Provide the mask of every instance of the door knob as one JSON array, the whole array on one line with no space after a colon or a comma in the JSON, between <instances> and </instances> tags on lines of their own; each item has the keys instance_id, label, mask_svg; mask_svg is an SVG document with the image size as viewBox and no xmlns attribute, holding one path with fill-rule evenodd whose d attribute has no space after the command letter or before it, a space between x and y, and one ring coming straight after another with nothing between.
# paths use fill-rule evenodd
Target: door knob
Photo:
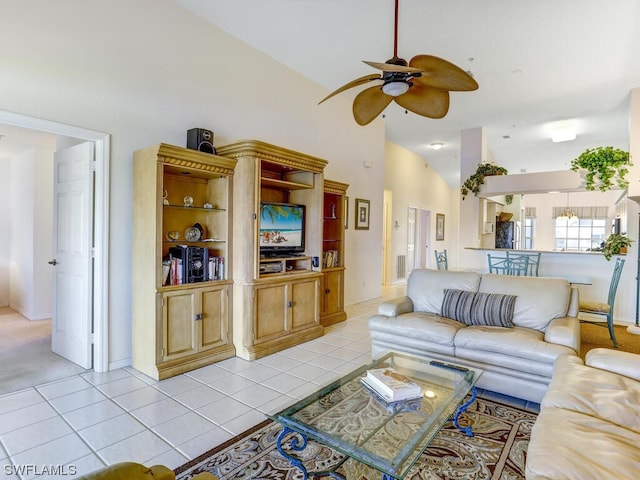
<instances>
[{"instance_id":1,"label":"door knob","mask_svg":"<svg viewBox=\"0 0 640 480\"><path fill-rule=\"evenodd\" d=\"M56 259L54 259L50 261L49 260L48 264L53 265L57 265L58 263Z\"/></svg>"}]
</instances>

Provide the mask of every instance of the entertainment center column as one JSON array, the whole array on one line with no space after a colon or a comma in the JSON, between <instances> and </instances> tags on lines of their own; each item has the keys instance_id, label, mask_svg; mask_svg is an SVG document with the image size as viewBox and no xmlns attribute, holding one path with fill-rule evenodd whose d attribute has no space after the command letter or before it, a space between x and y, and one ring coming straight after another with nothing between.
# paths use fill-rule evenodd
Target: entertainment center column
<instances>
[{"instance_id":1,"label":"entertainment center column","mask_svg":"<svg viewBox=\"0 0 640 480\"><path fill-rule=\"evenodd\" d=\"M320 261L322 257L323 191L325 160L255 140L246 140L217 148L218 155L237 160L234 178L234 208L236 213L233 226L234 241L233 262L235 285L233 299L234 330L233 335L237 355L248 360L256 359L323 335L324 330L320 323L320 283L322 276ZM278 214L298 219L290 229L267 228ZM261 222L263 229L261 243Z\"/></svg>"}]
</instances>

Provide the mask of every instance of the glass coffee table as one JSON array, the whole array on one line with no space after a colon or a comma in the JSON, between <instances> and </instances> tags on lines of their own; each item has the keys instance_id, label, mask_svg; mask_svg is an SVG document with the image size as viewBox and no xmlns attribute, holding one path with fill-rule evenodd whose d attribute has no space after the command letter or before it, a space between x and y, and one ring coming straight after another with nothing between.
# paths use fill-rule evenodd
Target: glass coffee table
<instances>
[{"instance_id":1,"label":"glass coffee table","mask_svg":"<svg viewBox=\"0 0 640 480\"><path fill-rule=\"evenodd\" d=\"M459 417L476 398L476 383L483 371L397 353L390 353L356 370L289 407L271 416L271 419L283 425L283 429L277 440L278 451L303 473L304 478L324 476L344 478L334 471L350 458L380 471L383 479L402 479L418 459L441 428L453 417L454 424L467 435L472 436L471 426L460 426ZM360 379L365 376L368 369L390 367L422 386L422 396L416 399L386 404L362 384ZM306 449L308 439L312 439L345 455L344 461L323 472L308 472L302 462L294 453ZM287 452L284 447L287 438L291 438ZM472 396L467 402L462 403L469 392Z\"/></svg>"}]
</instances>

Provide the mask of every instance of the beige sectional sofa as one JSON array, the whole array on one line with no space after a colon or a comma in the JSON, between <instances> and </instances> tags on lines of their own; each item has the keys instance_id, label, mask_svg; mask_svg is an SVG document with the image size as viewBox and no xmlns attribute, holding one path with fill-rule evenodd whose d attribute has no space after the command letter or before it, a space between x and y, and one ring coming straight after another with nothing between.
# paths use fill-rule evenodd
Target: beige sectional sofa
<instances>
[{"instance_id":1,"label":"beige sectional sofa","mask_svg":"<svg viewBox=\"0 0 640 480\"><path fill-rule=\"evenodd\" d=\"M373 355L377 356L386 351L397 351L483 369L478 386L505 394L539 403L544 395L551 379L555 360L562 355L576 356L580 348L580 329L578 317L578 291L565 280L557 278L523 277L455 271L441 271L425 269L412 271L408 280L406 296L380 305L377 314L369 319ZM489 323L498 316L503 322L509 315L513 326L466 325L470 322ZM441 315L446 294L446 314L459 318L454 319ZM506 306L513 309L510 315ZM499 304L500 308L489 308Z\"/></svg>"},{"instance_id":2,"label":"beige sectional sofa","mask_svg":"<svg viewBox=\"0 0 640 480\"><path fill-rule=\"evenodd\" d=\"M640 478L640 355L608 349L599 348L588 352L585 362L574 356L562 356L557 359L552 380L541 404L541 411L532 430L526 461L526 480L600 480L604 479L633 480Z\"/></svg>"}]
</instances>

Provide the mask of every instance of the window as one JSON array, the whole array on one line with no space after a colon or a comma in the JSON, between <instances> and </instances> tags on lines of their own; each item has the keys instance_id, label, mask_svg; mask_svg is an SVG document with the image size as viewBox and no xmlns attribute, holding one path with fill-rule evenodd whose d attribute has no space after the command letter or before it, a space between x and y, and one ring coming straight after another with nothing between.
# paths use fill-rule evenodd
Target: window
<instances>
[{"instance_id":1,"label":"window","mask_svg":"<svg viewBox=\"0 0 640 480\"><path fill-rule=\"evenodd\" d=\"M555 248L558 250L569 250L584 251L595 248L599 248L601 243L606 239L606 219L586 218L572 217L570 220L565 217L555 218Z\"/></svg>"},{"instance_id":2,"label":"window","mask_svg":"<svg viewBox=\"0 0 640 480\"><path fill-rule=\"evenodd\" d=\"M534 247L535 230L536 222L536 207L526 207L524 210L524 232L523 237L524 243L522 248L527 249L533 249Z\"/></svg>"},{"instance_id":3,"label":"window","mask_svg":"<svg viewBox=\"0 0 640 480\"><path fill-rule=\"evenodd\" d=\"M523 249L533 249L533 241L535 234L535 218L530 217L526 217L524 227L524 244Z\"/></svg>"}]
</instances>

